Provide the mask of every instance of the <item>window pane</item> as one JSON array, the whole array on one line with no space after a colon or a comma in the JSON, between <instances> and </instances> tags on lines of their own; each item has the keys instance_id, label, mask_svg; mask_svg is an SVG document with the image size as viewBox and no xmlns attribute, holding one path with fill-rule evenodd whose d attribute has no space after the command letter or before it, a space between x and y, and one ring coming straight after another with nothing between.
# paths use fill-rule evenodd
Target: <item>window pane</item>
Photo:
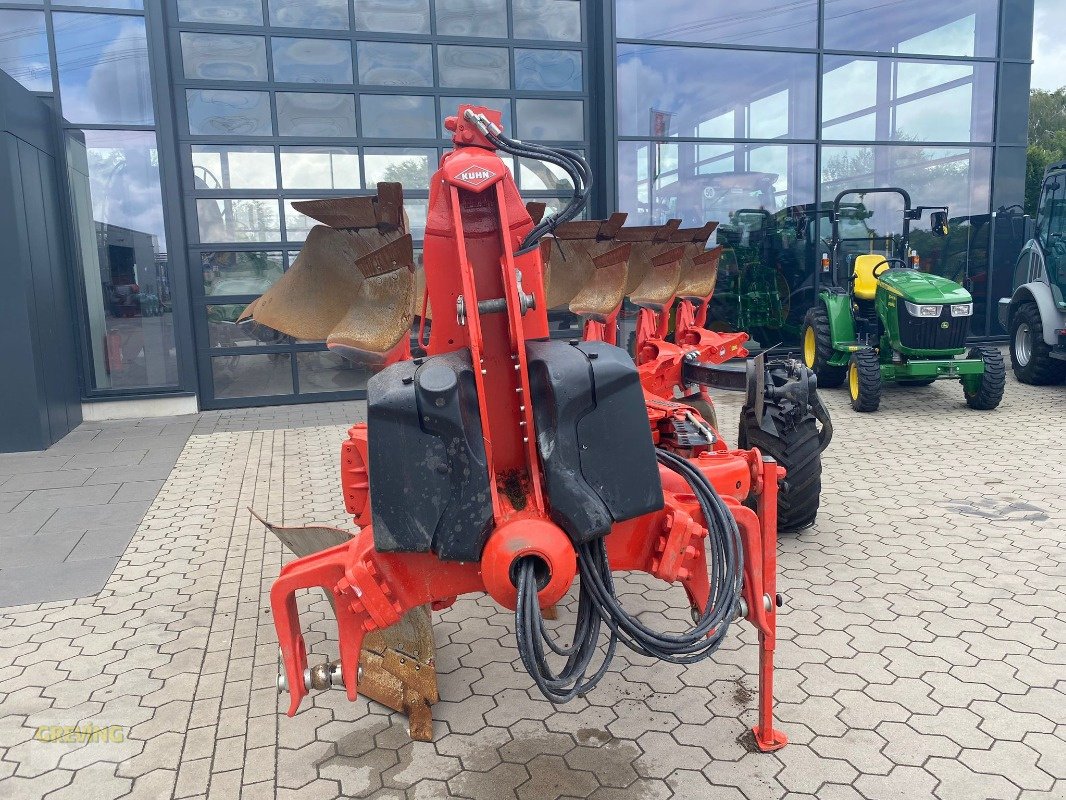
<instances>
[{"instance_id":1,"label":"window pane","mask_svg":"<svg viewBox=\"0 0 1066 800\"><path fill-rule=\"evenodd\" d=\"M945 3L930 3L925 0L895 0L890 3L871 3L867 0L825 0L825 47L831 49L940 55L973 56L996 56L999 7L997 0L955 0Z\"/></svg>"},{"instance_id":2,"label":"window pane","mask_svg":"<svg viewBox=\"0 0 1066 800\"><path fill-rule=\"evenodd\" d=\"M181 21L225 24L262 25L263 21L261 0L178 0L178 16Z\"/></svg>"},{"instance_id":3,"label":"window pane","mask_svg":"<svg viewBox=\"0 0 1066 800\"><path fill-rule=\"evenodd\" d=\"M823 93L823 136L833 139L893 139L905 141L990 141L993 129L992 103L974 103L974 98L991 97L995 90L995 66L990 63L962 63L826 56L824 64Z\"/></svg>"},{"instance_id":4,"label":"window pane","mask_svg":"<svg viewBox=\"0 0 1066 800\"><path fill-rule=\"evenodd\" d=\"M714 220L725 226L739 210L754 209L774 214L790 206L814 202L814 145L771 145L724 143L716 144L623 142L619 144L619 186L620 208L631 215L628 224L661 224L671 218L680 218L687 227ZM649 185L649 175L656 176Z\"/></svg>"},{"instance_id":5,"label":"window pane","mask_svg":"<svg viewBox=\"0 0 1066 800\"><path fill-rule=\"evenodd\" d=\"M407 214L410 224L410 232L415 240L419 240L424 237L428 210L428 200L405 198L404 205L404 209Z\"/></svg>"},{"instance_id":6,"label":"window pane","mask_svg":"<svg viewBox=\"0 0 1066 800\"><path fill-rule=\"evenodd\" d=\"M440 135L444 138L451 139L452 133L444 128L444 117L455 115L461 104L477 105L502 112L502 125L504 132L510 135L514 134L511 118L511 99L498 97L492 98L464 96L466 97L441 97L441 104Z\"/></svg>"},{"instance_id":7,"label":"window pane","mask_svg":"<svg viewBox=\"0 0 1066 800\"><path fill-rule=\"evenodd\" d=\"M817 46L818 0L790 0L786 3L775 0L731 0L726 11L720 3L695 3L690 0L657 0L651 14L647 0L615 0L617 36L621 38L657 39L725 44L759 45L813 48Z\"/></svg>"},{"instance_id":8,"label":"window pane","mask_svg":"<svg viewBox=\"0 0 1066 800\"><path fill-rule=\"evenodd\" d=\"M803 316L813 301L816 249L809 236L801 240L788 225L794 210L811 210L815 193L815 147L811 145L767 145L738 143L619 142L619 208L630 213L628 224L660 224L671 218L680 218L689 228L711 220L719 222L715 240L725 248L719 267L719 275L710 317L717 327L748 331L760 344L797 343Z\"/></svg>"},{"instance_id":9,"label":"window pane","mask_svg":"<svg viewBox=\"0 0 1066 800\"><path fill-rule=\"evenodd\" d=\"M532 49L515 49L515 80L517 89L556 91L581 91L583 87L582 55L579 51Z\"/></svg>"},{"instance_id":10,"label":"window pane","mask_svg":"<svg viewBox=\"0 0 1066 800\"><path fill-rule=\"evenodd\" d=\"M43 11L0 10L0 64L0 69L19 81L24 87L31 91L49 92L53 90L47 37Z\"/></svg>"},{"instance_id":11,"label":"window pane","mask_svg":"<svg viewBox=\"0 0 1066 800\"><path fill-rule=\"evenodd\" d=\"M370 138L436 138L437 123L433 97L416 96L360 95L360 110L363 135Z\"/></svg>"},{"instance_id":12,"label":"window pane","mask_svg":"<svg viewBox=\"0 0 1066 800\"><path fill-rule=\"evenodd\" d=\"M437 34L442 35L476 37L490 37L507 38L507 26L506 0L436 0L435 7Z\"/></svg>"},{"instance_id":13,"label":"window pane","mask_svg":"<svg viewBox=\"0 0 1066 800\"><path fill-rule=\"evenodd\" d=\"M201 253L202 275L204 294L208 296L239 295L259 295L266 291L284 272L282 252L254 251L210 251Z\"/></svg>"},{"instance_id":14,"label":"window pane","mask_svg":"<svg viewBox=\"0 0 1066 800\"><path fill-rule=\"evenodd\" d=\"M272 135L269 95L265 92L195 89L186 91L190 133L196 135L226 135L235 136Z\"/></svg>"},{"instance_id":15,"label":"window pane","mask_svg":"<svg viewBox=\"0 0 1066 800\"><path fill-rule=\"evenodd\" d=\"M536 141L543 140L584 140L584 106L581 101L555 100L517 99L517 125L519 138Z\"/></svg>"},{"instance_id":16,"label":"window pane","mask_svg":"<svg viewBox=\"0 0 1066 800\"><path fill-rule=\"evenodd\" d=\"M581 41L581 4L576 0L512 0L514 29L514 38L577 41Z\"/></svg>"},{"instance_id":17,"label":"window pane","mask_svg":"<svg viewBox=\"0 0 1066 800\"><path fill-rule=\"evenodd\" d=\"M573 189L573 182L570 176L561 168L556 165L530 159L519 159L519 176L521 188L525 191L556 191Z\"/></svg>"},{"instance_id":18,"label":"window pane","mask_svg":"<svg viewBox=\"0 0 1066 800\"><path fill-rule=\"evenodd\" d=\"M293 189L357 189L361 188L358 152L356 148L282 147L280 154L283 187Z\"/></svg>"},{"instance_id":19,"label":"window pane","mask_svg":"<svg viewBox=\"0 0 1066 800\"><path fill-rule=\"evenodd\" d=\"M292 203L301 201L300 197L295 199L288 199L284 200L285 232L285 239L290 242L303 242L312 228L319 223L315 220L292 207Z\"/></svg>"},{"instance_id":20,"label":"window pane","mask_svg":"<svg viewBox=\"0 0 1066 800\"><path fill-rule=\"evenodd\" d=\"M436 168L438 158L437 149L391 148L365 148L364 159L367 186L374 186L379 182L401 182L405 189L428 189L431 175Z\"/></svg>"},{"instance_id":21,"label":"window pane","mask_svg":"<svg viewBox=\"0 0 1066 800\"><path fill-rule=\"evenodd\" d=\"M928 216L920 223L913 223L910 244L921 257L921 269L961 282L987 272L991 173L991 148L939 148L909 145L869 146L823 146L822 151L822 197L831 198L841 191L857 186L903 186L911 194L913 205L948 205L950 232L946 239L935 237L928 231ZM974 281L975 327L989 301L986 281ZM884 229L889 231L888 223L881 223Z\"/></svg>"},{"instance_id":22,"label":"window pane","mask_svg":"<svg viewBox=\"0 0 1066 800\"><path fill-rule=\"evenodd\" d=\"M72 13L52 13L63 116L70 122L96 123L151 124L153 120L151 83L149 74L144 21L143 17Z\"/></svg>"},{"instance_id":23,"label":"window pane","mask_svg":"<svg viewBox=\"0 0 1066 800\"><path fill-rule=\"evenodd\" d=\"M364 368L357 367L346 359L327 350L311 352L301 352L296 354L299 376L299 390L301 394L311 393L365 390L368 373Z\"/></svg>"},{"instance_id":24,"label":"window pane","mask_svg":"<svg viewBox=\"0 0 1066 800\"><path fill-rule=\"evenodd\" d=\"M214 80L266 81L267 75L265 40L261 37L223 34L208 34L181 32L181 48L185 78L197 78Z\"/></svg>"},{"instance_id":25,"label":"window pane","mask_svg":"<svg viewBox=\"0 0 1066 800\"><path fill-rule=\"evenodd\" d=\"M310 28L336 30L348 30L348 0L269 0L270 16L270 24L277 27Z\"/></svg>"},{"instance_id":26,"label":"window pane","mask_svg":"<svg viewBox=\"0 0 1066 800\"><path fill-rule=\"evenodd\" d=\"M135 10L143 8L143 0L63 0L62 5L101 8L131 9Z\"/></svg>"},{"instance_id":27,"label":"window pane","mask_svg":"<svg viewBox=\"0 0 1066 800\"><path fill-rule=\"evenodd\" d=\"M505 89L510 87L508 53L506 48L446 45L439 45L438 50L438 66L440 85L446 87Z\"/></svg>"},{"instance_id":28,"label":"window pane","mask_svg":"<svg viewBox=\"0 0 1066 800\"><path fill-rule=\"evenodd\" d=\"M191 150L194 184L195 189L276 189L276 177L273 147L208 145L192 145Z\"/></svg>"},{"instance_id":29,"label":"window pane","mask_svg":"<svg viewBox=\"0 0 1066 800\"><path fill-rule=\"evenodd\" d=\"M276 96L279 136L356 137L355 99L354 95L323 93L300 93L278 92Z\"/></svg>"},{"instance_id":30,"label":"window pane","mask_svg":"<svg viewBox=\"0 0 1066 800\"><path fill-rule=\"evenodd\" d=\"M178 385L171 290L158 167L158 151L154 132L89 130L69 132L67 140L67 157L78 251L84 276L94 389L166 388Z\"/></svg>"},{"instance_id":31,"label":"window pane","mask_svg":"<svg viewBox=\"0 0 1066 800\"><path fill-rule=\"evenodd\" d=\"M355 30L422 34L430 33L428 0L354 0L355 22Z\"/></svg>"},{"instance_id":32,"label":"window pane","mask_svg":"<svg viewBox=\"0 0 1066 800\"><path fill-rule=\"evenodd\" d=\"M232 347L251 348L291 343L293 338L253 321L238 324L237 320L249 303L243 301L238 303L210 304L203 308L207 319L207 325L209 346L213 348ZM240 356L230 356L234 361L238 360Z\"/></svg>"},{"instance_id":33,"label":"window pane","mask_svg":"<svg viewBox=\"0 0 1066 800\"><path fill-rule=\"evenodd\" d=\"M383 42L364 42L357 44L360 83L370 85L407 86L433 86L432 50L430 45Z\"/></svg>"},{"instance_id":34,"label":"window pane","mask_svg":"<svg viewBox=\"0 0 1066 800\"><path fill-rule=\"evenodd\" d=\"M907 145L869 146L824 146L822 150L822 183L824 196L832 197L840 191L856 186L902 186L907 188L915 205L948 205L952 218L989 213L991 148L941 148Z\"/></svg>"},{"instance_id":35,"label":"window pane","mask_svg":"<svg viewBox=\"0 0 1066 800\"><path fill-rule=\"evenodd\" d=\"M717 50L686 47L618 45L618 128L621 135L699 136L700 126L733 110L742 126L734 131L734 138L755 137L767 132L776 137L813 138L815 133L815 107L816 59L814 55L767 52ZM708 76L714 76L714 91L708 91ZM760 102L774 96L779 98L772 103Z\"/></svg>"},{"instance_id":36,"label":"window pane","mask_svg":"<svg viewBox=\"0 0 1066 800\"><path fill-rule=\"evenodd\" d=\"M353 78L350 42L345 40L280 38L272 38L272 56L275 80L279 82L330 83L350 84Z\"/></svg>"},{"instance_id":37,"label":"window pane","mask_svg":"<svg viewBox=\"0 0 1066 800\"><path fill-rule=\"evenodd\" d=\"M215 397L220 399L265 396L284 395L293 393L291 353L277 353L273 354L246 354L212 357L211 362Z\"/></svg>"},{"instance_id":38,"label":"window pane","mask_svg":"<svg viewBox=\"0 0 1066 800\"><path fill-rule=\"evenodd\" d=\"M281 236L279 221L278 201L274 199L215 198L196 200L200 242L209 243L280 241Z\"/></svg>"}]
</instances>

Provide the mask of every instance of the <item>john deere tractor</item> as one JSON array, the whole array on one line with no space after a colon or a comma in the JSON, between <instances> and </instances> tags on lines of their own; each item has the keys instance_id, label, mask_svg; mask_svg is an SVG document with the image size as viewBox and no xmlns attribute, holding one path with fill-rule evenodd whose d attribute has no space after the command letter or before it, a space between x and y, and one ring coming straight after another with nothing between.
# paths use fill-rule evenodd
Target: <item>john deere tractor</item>
<instances>
[{"instance_id":1,"label":"john deere tractor","mask_svg":"<svg viewBox=\"0 0 1066 800\"><path fill-rule=\"evenodd\" d=\"M835 387L847 383L854 410L867 413L878 409L883 385L890 382L911 386L926 386L939 379L960 380L968 406L986 411L998 407L1004 391L1005 371L1002 355L994 347L976 346L966 351L965 343L973 310L972 296L956 282L920 270L920 258L910 246L910 226L929 210L932 235L947 236L947 207L913 207L908 193L901 188L848 189L835 197L832 213L832 236L823 259L823 286L814 305L805 315L803 337L804 361L816 372L820 387ZM867 210L867 196L897 194L903 204L900 231L879 233L867 224L874 212Z\"/></svg>"}]
</instances>

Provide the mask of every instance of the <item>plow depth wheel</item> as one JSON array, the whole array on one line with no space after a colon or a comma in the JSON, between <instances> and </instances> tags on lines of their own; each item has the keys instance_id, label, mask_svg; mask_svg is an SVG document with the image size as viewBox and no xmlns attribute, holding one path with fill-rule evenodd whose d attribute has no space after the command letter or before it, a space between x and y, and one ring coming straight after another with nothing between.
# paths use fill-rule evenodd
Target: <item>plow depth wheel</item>
<instances>
[{"instance_id":1,"label":"plow depth wheel","mask_svg":"<svg viewBox=\"0 0 1066 800\"><path fill-rule=\"evenodd\" d=\"M812 403L816 403L822 414L827 414L820 400L795 402L801 395L790 396L789 388L794 388L804 377L780 366L772 366L766 370L767 389L774 388L764 393L761 408L749 400L742 411L738 435L738 448L743 449L757 448L765 455L771 457L787 472L777 491L778 527L779 532L798 531L814 524L820 501L822 465L821 456L831 437L831 426L827 426L828 416L823 416L823 428L819 427ZM800 373L811 374L799 366Z\"/></svg>"}]
</instances>

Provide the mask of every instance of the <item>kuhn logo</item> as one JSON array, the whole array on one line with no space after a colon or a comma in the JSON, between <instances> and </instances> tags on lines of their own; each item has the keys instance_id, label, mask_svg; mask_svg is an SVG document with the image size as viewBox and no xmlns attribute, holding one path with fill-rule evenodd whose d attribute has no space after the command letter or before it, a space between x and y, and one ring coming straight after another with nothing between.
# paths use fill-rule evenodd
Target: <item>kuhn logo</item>
<instances>
[{"instance_id":1,"label":"kuhn logo","mask_svg":"<svg viewBox=\"0 0 1066 800\"><path fill-rule=\"evenodd\" d=\"M496 176L496 173L486 168L476 165L474 165L461 172L456 176L456 180L464 182L472 186L477 187Z\"/></svg>"}]
</instances>

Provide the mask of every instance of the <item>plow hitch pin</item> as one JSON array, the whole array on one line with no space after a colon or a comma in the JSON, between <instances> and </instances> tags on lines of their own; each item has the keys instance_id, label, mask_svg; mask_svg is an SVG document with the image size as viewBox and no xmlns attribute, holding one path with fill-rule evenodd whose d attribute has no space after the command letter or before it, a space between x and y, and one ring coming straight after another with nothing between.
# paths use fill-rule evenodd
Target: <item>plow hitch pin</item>
<instances>
[{"instance_id":1,"label":"plow hitch pin","mask_svg":"<svg viewBox=\"0 0 1066 800\"><path fill-rule=\"evenodd\" d=\"M314 666L306 668L303 672L304 691L319 690L334 688L344 688L340 658L329 662L324 662ZM279 659L279 665L277 681L278 695L289 693L290 689L288 679L283 666ZM358 669L357 681L362 679L362 665Z\"/></svg>"}]
</instances>

